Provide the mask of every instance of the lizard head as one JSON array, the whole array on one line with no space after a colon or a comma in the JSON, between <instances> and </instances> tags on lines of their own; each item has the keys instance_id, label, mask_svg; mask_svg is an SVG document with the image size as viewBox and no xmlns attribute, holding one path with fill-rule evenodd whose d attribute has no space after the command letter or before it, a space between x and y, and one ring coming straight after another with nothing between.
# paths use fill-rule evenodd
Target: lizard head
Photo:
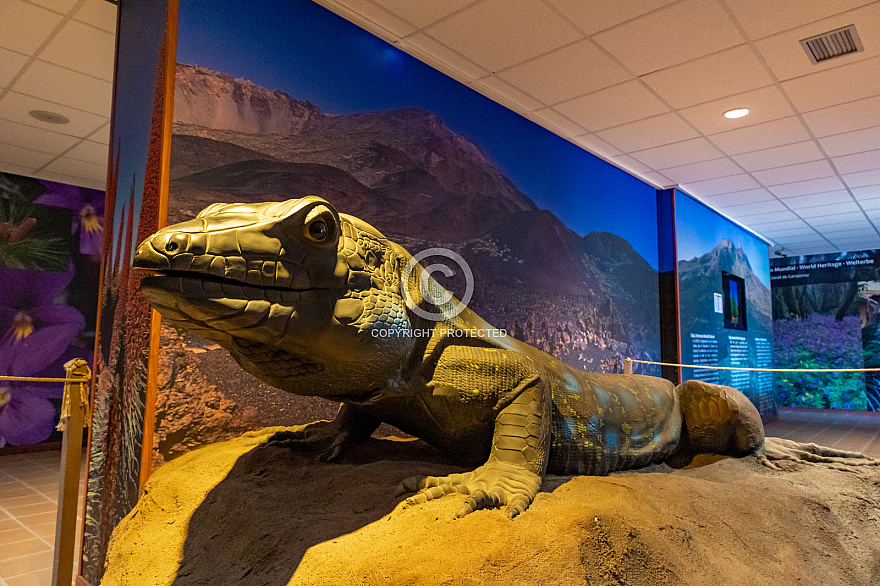
<instances>
[{"instance_id":1,"label":"lizard head","mask_svg":"<svg viewBox=\"0 0 880 586\"><path fill-rule=\"evenodd\" d=\"M191 330L224 346L244 369L271 385L290 392L349 401L367 400L375 389L389 386L403 367L413 346L411 337L377 337L373 329L410 329L408 313L400 291L399 276L410 255L364 221L337 212L326 200L312 196L300 199L256 204L212 204L193 219L163 228L138 246L133 265L157 274L143 278L140 290L155 309L175 327Z\"/></svg>"}]
</instances>

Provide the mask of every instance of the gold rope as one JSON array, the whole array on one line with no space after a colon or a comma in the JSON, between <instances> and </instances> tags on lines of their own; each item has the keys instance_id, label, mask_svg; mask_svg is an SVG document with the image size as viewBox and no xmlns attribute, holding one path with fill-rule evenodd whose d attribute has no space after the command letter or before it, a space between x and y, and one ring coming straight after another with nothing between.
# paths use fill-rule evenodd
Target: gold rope
<instances>
[{"instance_id":1,"label":"gold rope","mask_svg":"<svg viewBox=\"0 0 880 586\"><path fill-rule=\"evenodd\" d=\"M647 364L691 368L730 370L737 370L767 372L873 372L880 371L880 368L867 368L859 369L837 368L813 369L792 369L760 368L736 367L715 366L694 365L647 361L628 358L624 359L633 362Z\"/></svg>"},{"instance_id":2,"label":"gold rope","mask_svg":"<svg viewBox=\"0 0 880 586\"><path fill-rule=\"evenodd\" d=\"M80 379L72 378L58 378L36 377L27 377L5 376L0 376L0 380L5 381L39 382L63 382L67 383L76 382L80 382Z\"/></svg>"}]
</instances>

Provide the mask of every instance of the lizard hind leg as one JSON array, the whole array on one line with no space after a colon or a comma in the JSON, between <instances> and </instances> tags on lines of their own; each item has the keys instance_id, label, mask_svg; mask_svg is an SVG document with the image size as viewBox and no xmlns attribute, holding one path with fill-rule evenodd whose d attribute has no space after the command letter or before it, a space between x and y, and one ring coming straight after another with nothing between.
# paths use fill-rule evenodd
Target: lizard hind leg
<instances>
[{"instance_id":1,"label":"lizard hind leg","mask_svg":"<svg viewBox=\"0 0 880 586\"><path fill-rule=\"evenodd\" d=\"M827 464L838 470L849 471L862 466L880 466L880 460L871 458L861 453L841 450L809 443L801 443L786 439L773 437L767 437L763 452L759 452L758 458L761 463L770 468L778 470L787 470L797 468L804 464Z\"/></svg>"},{"instance_id":2,"label":"lizard hind leg","mask_svg":"<svg viewBox=\"0 0 880 586\"><path fill-rule=\"evenodd\" d=\"M693 380L689 380L676 387L686 431L682 436L685 443L682 447L694 453L710 453L739 457L758 452L764 445L764 431L760 415L755 407L743 393L731 387Z\"/></svg>"}]
</instances>

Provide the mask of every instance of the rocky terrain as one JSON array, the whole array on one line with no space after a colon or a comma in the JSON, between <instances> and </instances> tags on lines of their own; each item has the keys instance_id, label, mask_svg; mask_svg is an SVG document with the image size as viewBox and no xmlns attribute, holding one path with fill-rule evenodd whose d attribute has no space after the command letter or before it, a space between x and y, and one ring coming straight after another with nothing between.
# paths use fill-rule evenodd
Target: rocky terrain
<instances>
[{"instance_id":1,"label":"rocky terrain","mask_svg":"<svg viewBox=\"0 0 880 586\"><path fill-rule=\"evenodd\" d=\"M419 441L370 440L342 464L317 463L314 453L260 445L274 428L190 452L153 474L137 506L114 530L102 586L237 584L242 585L406 584L656 586L703 586L709 584L755 584L779 586L867 586L880 583L880 478L875 467L842 471L826 465L805 465L785 472L768 470L752 457L738 459L704 455L692 461L597 477L547 477L531 508L512 521L498 510L478 511L458 520L452 517L466 497L457 495L406 508L394 493L397 483L411 475L443 475L462 471Z\"/></svg>"}]
</instances>

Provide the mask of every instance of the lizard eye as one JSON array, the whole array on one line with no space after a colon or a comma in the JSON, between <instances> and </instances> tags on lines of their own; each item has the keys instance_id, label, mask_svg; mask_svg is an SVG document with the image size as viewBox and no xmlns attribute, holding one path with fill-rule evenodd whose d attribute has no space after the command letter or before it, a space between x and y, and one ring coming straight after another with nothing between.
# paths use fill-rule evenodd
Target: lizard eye
<instances>
[{"instance_id":1,"label":"lizard eye","mask_svg":"<svg viewBox=\"0 0 880 586\"><path fill-rule=\"evenodd\" d=\"M306 227L305 233L308 238L316 242L322 242L329 236L329 229L325 221L320 218L309 223Z\"/></svg>"}]
</instances>

